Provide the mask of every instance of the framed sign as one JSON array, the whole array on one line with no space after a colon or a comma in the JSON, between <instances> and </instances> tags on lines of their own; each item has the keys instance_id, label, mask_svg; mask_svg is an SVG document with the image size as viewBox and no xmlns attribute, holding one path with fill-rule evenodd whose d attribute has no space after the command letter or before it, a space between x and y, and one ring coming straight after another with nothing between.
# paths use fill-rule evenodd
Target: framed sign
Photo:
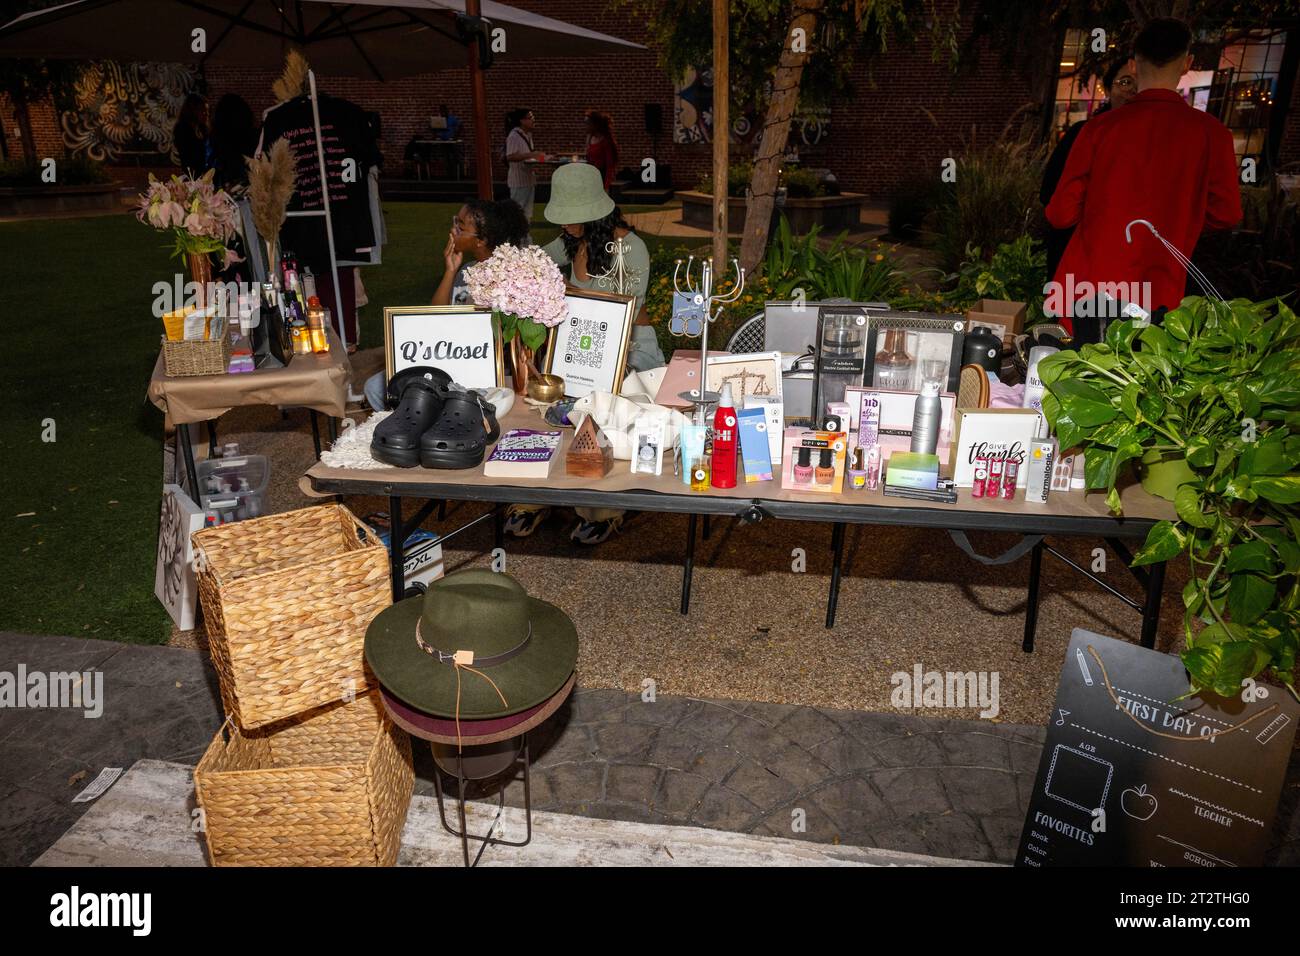
<instances>
[{"instance_id":1,"label":"framed sign","mask_svg":"<svg viewBox=\"0 0 1300 956\"><path fill-rule=\"evenodd\" d=\"M956 418L952 476L957 487L968 488L972 486L976 462L980 458L993 458L1016 462L1019 468L1017 479L1017 489L1026 487L1028 479L1027 458L1030 442L1041 435L1040 429L1045 426L1041 414L1033 409L991 408L987 409L957 409Z\"/></svg>"},{"instance_id":2,"label":"framed sign","mask_svg":"<svg viewBox=\"0 0 1300 956\"><path fill-rule=\"evenodd\" d=\"M720 392L724 383L731 383L732 395L738 409L744 406L745 399L752 397L781 399L782 395L781 353L777 351L756 353L713 355L708 356L705 388L707 392Z\"/></svg>"},{"instance_id":3,"label":"framed sign","mask_svg":"<svg viewBox=\"0 0 1300 956\"><path fill-rule=\"evenodd\" d=\"M415 366L434 366L448 373L454 382L467 388L489 388L502 386L504 381L502 350L496 335L491 311L471 305L430 306L390 307L384 309L385 365L388 380L404 369Z\"/></svg>"},{"instance_id":4,"label":"framed sign","mask_svg":"<svg viewBox=\"0 0 1300 956\"><path fill-rule=\"evenodd\" d=\"M960 375L962 342L965 332L965 320L959 316L940 316L931 314L889 311L871 313L866 346L866 372L863 385L874 387L920 391L923 380L938 380L943 392L956 392Z\"/></svg>"},{"instance_id":5,"label":"framed sign","mask_svg":"<svg viewBox=\"0 0 1300 956\"><path fill-rule=\"evenodd\" d=\"M545 372L563 377L566 396L579 399L597 390L617 394L622 383L635 313L635 299L631 296L570 288L566 296L567 318L550 331Z\"/></svg>"}]
</instances>

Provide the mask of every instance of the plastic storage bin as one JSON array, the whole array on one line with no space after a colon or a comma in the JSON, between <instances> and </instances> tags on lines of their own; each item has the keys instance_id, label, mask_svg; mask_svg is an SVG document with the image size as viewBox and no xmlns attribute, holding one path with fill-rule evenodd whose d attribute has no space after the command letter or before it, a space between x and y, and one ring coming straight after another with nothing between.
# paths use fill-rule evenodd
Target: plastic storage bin
<instances>
[{"instance_id":1,"label":"plastic storage bin","mask_svg":"<svg viewBox=\"0 0 1300 956\"><path fill-rule=\"evenodd\" d=\"M220 519L212 523L221 524L261 516L265 510L265 495L269 480L269 461L264 455L248 455L239 457L209 459L198 463L197 470L201 508Z\"/></svg>"}]
</instances>

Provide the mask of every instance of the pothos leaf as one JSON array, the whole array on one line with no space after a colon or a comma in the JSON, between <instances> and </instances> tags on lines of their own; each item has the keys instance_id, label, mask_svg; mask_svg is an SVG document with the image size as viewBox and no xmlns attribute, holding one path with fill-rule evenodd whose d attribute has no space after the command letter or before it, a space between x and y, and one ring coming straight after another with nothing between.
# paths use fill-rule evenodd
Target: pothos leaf
<instances>
[{"instance_id":1,"label":"pothos leaf","mask_svg":"<svg viewBox=\"0 0 1300 956\"><path fill-rule=\"evenodd\" d=\"M1176 525L1167 520L1162 520L1152 527L1143 546L1134 556L1131 566L1135 567L1167 561L1181 552L1186 544L1186 536Z\"/></svg>"},{"instance_id":2,"label":"pothos leaf","mask_svg":"<svg viewBox=\"0 0 1300 956\"><path fill-rule=\"evenodd\" d=\"M1228 608L1234 622L1248 625L1259 619L1269 607L1276 596L1277 586L1271 581L1252 573L1240 573L1233 576L1228 595Z\"/></svg>"},{"instance_id":3,"label":"pothos leaf","mask_svg":"<svg viewBox=\"0 0 1300 956\"><path fill-rule=\"evenodd\" d=\"M1197 528L1211 528L1213 521L1202 512L1200 495L1192 485L1180 485L1175 492L1174 499L1175 509L1180 518L1186 523Z\"/></svg>"}]
</instances>

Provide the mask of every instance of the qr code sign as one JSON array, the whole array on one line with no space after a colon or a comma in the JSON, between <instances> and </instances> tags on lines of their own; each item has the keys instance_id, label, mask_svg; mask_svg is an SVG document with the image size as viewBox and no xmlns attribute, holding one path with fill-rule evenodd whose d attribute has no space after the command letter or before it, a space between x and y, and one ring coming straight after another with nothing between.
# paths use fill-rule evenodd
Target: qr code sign
<instances>
[{"instance_id":1,"label":"qr code sign","mask_svg":"<svg viewBox=\"0 0 1300 956\"><path fill-rule=\"evenodd\" d=\"M597 369L601 367L605 349L605 339L609 323L592 319L571 317L569 321L570 328L567 340L567 348L565 361L567 365Z\"/></svg>"}]
</instances>

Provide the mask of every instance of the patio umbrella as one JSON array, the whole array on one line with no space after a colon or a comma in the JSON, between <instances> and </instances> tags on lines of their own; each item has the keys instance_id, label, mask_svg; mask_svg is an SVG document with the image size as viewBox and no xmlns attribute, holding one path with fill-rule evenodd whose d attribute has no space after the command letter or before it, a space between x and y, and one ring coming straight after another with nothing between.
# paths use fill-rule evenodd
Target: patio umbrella
<instances>
[{"instance_id":1,"label":"patio umbrella","mask_svg":"<svg viewBox=\"0 0 1300 956\"><path fill-rule=\"evenodd\" d=\"M461 27L470 23L462 18L479 15L505 31L504 59L546 56L579 56L645 49L640 45L490 0L357 0L347 3L307 0L77 0L15 18L0 28L0 56L171 61L199 66L210 62L277 69L289 47L297 47L323 74L358 76L389 80L463 64L467 55ZM486 107L475 48L469 49L480 194L490 195L490 153Z\"/></svg>"}]
</instances>

